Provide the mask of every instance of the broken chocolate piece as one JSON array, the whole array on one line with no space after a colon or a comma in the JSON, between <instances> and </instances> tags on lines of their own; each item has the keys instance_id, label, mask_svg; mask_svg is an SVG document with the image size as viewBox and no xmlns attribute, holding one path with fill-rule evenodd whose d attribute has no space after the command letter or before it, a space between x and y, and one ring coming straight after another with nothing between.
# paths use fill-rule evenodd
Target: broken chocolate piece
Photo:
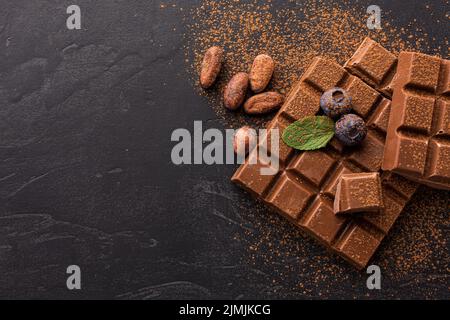
<instances>
[{"instance_id":1,"label":"broken chocolate piece","mask_svg":"<svg viewBox=\"0 0 450 320\"><path fill-rule=\"evenodd\" d=\"M346 174L342 175L337 188L334 204L334 214L344 214L368 212L381 212L384 208L381 181L379 173L376 173L366 173Z\"/></svg>"},{"instance_id":2,"label":"broken chocolate piece","mask_svg":"<svg viewBox=\"0 0 450 320\"><path fill-rule=\"evenodd\" d=\"M344 66L350 73L360 78L374 88L384 94L388 97L392 96L394 78L396 71L397 60L396 56L385 49L380 44L369 38L365 38L363 42L349 61Z\"/></svg>"}]
</instances>

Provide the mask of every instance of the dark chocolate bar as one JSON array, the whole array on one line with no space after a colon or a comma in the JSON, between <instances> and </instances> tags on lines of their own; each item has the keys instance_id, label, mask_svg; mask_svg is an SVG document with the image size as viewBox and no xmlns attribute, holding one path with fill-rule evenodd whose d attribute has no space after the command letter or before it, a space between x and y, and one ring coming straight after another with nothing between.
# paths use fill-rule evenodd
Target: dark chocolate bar
<instances>
[{"instance_id":1,"label":"dark chocolate bar","mask_svg":"<svg viewBox=\"0 0 450 320\"><path fill-rule=\"evenodd\" d=\"M293 88L281 110L270 124L269 129L278 128L282 132L289 124L306 116L318 114L320 97L325 91L336 86L344 88L352 97L354 111L365 119L370 128L367 137L361 146L354 148L346 148L335 139L323 150L308 152L300 152L289 147L280 139L280 170L275 176L262 176L259 169L267 165L260 163L253 165L247 161L237 171L232 179L236 183L288 219L295 225L359 268L365 267L409 200L416 190L417 185L399 176L388 173L381 173L385 210L381 213L372 213L356 218L352 216L338 216L334 214L333 205L337 183L343 173L379 172L383 156L384 142L391 102L379 92L357 77L351 75L343 68L335 63L319 57L314 60L299 82Z\"/></svg>"},{"instance_id":2,"label":"dark chocolate bar","mask_svg":"<svg viewBox=\"0 0 450 320\"><path fill-rule=\"evenodd\" d=\"M418 53L402 52L399 57L398 72L396 78L396 82L393 99L393 105L396 111L391 113L383 163L383 169L395 172L411 179L435 188L450 190L450 61Z\"/></svg>"}]
</instances>

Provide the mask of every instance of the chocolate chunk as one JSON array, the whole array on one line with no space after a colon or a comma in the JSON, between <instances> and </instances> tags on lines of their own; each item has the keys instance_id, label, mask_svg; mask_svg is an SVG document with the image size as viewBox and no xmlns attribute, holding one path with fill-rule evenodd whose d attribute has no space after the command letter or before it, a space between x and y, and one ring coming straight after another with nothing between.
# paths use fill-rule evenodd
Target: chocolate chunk
<instances>
[{"instance_id":1,"label":"chocolate chunk","mask_svg":"<svg viewBox=\"0 0 450 320\"><path fill-rule=\"evenodd\" d=\"M395 112L391 112L387 136L383 169L400 174L410 179L435 188L450 190L450 61L418 53L402 52L399 57L399 62L392 107Z\"/></svg>"},{"instance_id":2,"label":"chocolate chunk","mask_svg":"<svg viewBox=\"0 0 450 320\"><path fill-rule=\"evenodd\" d=\"M282 130L295 121L304 117L318 114L320 110L320 98L325 91L335 87L343 87L353 98L354 111L365 120L369 127L368 136L359 147L346 147L334 138L324 150L302 152L289 148L280 138L280 169L274 177L261 175L260 169L268 165L261 163L252 166L248 161L241 166L232 178L233 181L285 217L295 225L322 243L329 249L347 260L358 268L364 268L418 186L394 174L382 174L383 201L385 205L385 211L376 213L363 214L356 218L352 215L335 215L333 209L334 195L341 176L348 173L373 172L380 172L383 155L386 121L390 108L390 101L379 92L359 78L351 75L343 68L334 62L318 57L312 63L298 83L293 88L285 103L269 127Z\"/></svg>"},{"instance_id":3,"label":"chocolate chunk","mask_svg":"<svg viewBox=\"0 0 450 320\"><path fill-rule=\"evenodd\" d=\"M358 173L356 174L348 174L342 175L338 184L334 204L334 214L343 214L369 212L381 212L384 208L381 181L379 173Z\"/></svg>"},{"instance_id":4,"label":"chocolate chunk","mask_svg":"<svg viewBox=\"0 0 450 320\"><path fill-rule=\"evenodd\" d=\"M360 78L371 86L384 94L388 97L392 97L393 83L396 70L397 60L396 56L385 49L378 43L369 38L366 38L357 50L353 56L344 66L350 73Z\"/></svg>"}]
</instances>

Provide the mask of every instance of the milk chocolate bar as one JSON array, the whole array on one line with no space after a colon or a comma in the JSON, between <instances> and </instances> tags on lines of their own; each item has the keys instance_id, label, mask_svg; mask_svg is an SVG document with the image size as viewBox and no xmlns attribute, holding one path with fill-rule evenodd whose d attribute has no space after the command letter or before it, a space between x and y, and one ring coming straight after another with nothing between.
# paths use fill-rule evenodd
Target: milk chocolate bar
<instances>
[{"instance_id":1,"label":"milk chocolate bar","mask_svg":"<svg viewBox=\"0 0 450 320\"><path fill-rule=\"evenodd\" d=\"M380 44L369 38L365 38L364 40L353 56L344 65L345 69L350 73L358 77L367 83L372 87L381 92L385 95L390 98L392 95L397 64L397 57L380 45Z\"/></svg>"},{"instance_id":2,"label":"milk chocolate bar","mask_svg":"<svg viewBox=\"0 0 450 320\"><path fill-rule=\"evenodd\" d=\"M315 238L328 248L359 268L365 267L409 200L416 190L417 185L397 175L389 173L381 173L385 211L378 213L363 214L358 217L348 216L338 216L334 214L333 205L336 188L342 174L365 172L379 172L383 156L384 142L390 107L390 101L359 78L351 75L343 68L335 63L319 57L315 59L303 76L293 88L281 110L270 124L268 129L280 129L280 135L288 125L301 118L319 113L319 103L321 95L327 90L337 86L346 89L352 97L354 111L365 119L370 128L367 137L360 147L352 148L345 147L334 138L325 149L308 152L301 152L288 147L280 138L280 148L279 153L280 169L275 176L261 176L260 169L268 165L261 162L255 165L245 162L231 179L236 183L292 222L296 226Z\"/></svg>"},{"instance_id":3,"label":"milk chocolate bar","mask_svg":"<svg viewBox=\"0 0 450 320\"><path fill-rule=\"evenodd\" d=\"M334 204L334 214L343 214L376 212L379 213L384 209L381 180L378 172L374 172L372 173L366 173L346 174L342 175L337 187Z\"/></svg>"},{"instance_id":4,"label":"milk chocolate bar","mask_svg":"<svg viewBox=\"0 0 450 320\"><path fill-rule=\"evenodd\" d=\"M383 169L392 171L408 178L435 188L450 190L450 61L418 53L407 52L400 53L393 99L393 106L396 111L391 113L383 163Z\"/></svg>"}]
</instances>

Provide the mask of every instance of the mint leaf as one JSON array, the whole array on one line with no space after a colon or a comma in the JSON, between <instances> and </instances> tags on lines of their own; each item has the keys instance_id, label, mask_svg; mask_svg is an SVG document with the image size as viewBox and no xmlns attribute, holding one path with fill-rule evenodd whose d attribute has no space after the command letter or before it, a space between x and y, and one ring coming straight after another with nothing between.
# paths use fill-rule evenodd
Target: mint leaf
<instances>
[{"instance_id":1,"label":"mint leaf","mask_svg":"<svg viewBox=\"0 0 450 320\"><path fill-rule=\"evenodd\" d=\"M293 123L284 130L282 137L283 141L289 146L295 149L304 151L309 150L316 150L325 147L335 134L335 124L329 117L323 116L310 116L312 117L307 117Z\"/></svg>"}]
</instances>

